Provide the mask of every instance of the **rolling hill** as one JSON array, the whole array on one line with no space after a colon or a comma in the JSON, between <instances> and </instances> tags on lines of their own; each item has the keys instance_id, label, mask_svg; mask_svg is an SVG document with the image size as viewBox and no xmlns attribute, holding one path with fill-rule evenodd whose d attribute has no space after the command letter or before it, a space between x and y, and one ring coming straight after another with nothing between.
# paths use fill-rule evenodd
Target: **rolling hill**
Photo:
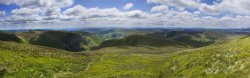
<instances>
[{"instance_id":1,"label":"rolling hill","mask_svg":"<svg viewBox=\"0 0 250 78\"><path fill-rule=\"evenodd\" d=\"M212 45L200 48L191 49L186 48L186 49L175 48L171 48L165 49L168 47L161 48L157 47L158 48L132 47L125 48L121 47L105 48L88 53L93 54L97 54L101 59L100 61L92 63L90 67L87 72L81 74L76 77L84 77L89 78L93 77L98 78L108 78L112 77L117 78L177 78L181 77L196 78L204 78L209 77L216 78L220 77L225 78L233 78L238 77L245 78L249 77L249 64L250 66L249 59L249 46L248 42L250 42L250 36L245 38L236 39L220 43L212 44ZM162 49L163 53L156 53Z\"/></svg>"},{"instance_id":2,"label":"rolling hill","mask_svg":"<svg viewBox=\"0 0 250 78\"><path fill-rule=\"evenodd\" d=\"M166 46L181 47L186 47L186 45L181 43L176 42L171 40L164 39L150 36L142 35L131 35L122 39L117 39L104 41L102 44L100 44L99 48L109 47L120 46L143 46L147 45L145 46L150 46L161 47Z\"/></svg>"},{"instance_id":3,"label":"rolling hill","mask_svg":"<svg viewBox=\"0 0 250 78\"><path fill-rule=\"evenodd\" d=\"M206 33L206 38L214 32L207 32L191 33L193 34L182 32L177 35L172 35L171 37L167 37L169 33L165 33L165 36L161 34L147 35L131 35L124 38L105 41L101 44L102 40L92 34L81 32L49 31L30 31L28 32L14 32L14 35L27 41L28 42L20 42L9 40L4 41L0 39L0 77L7 78L46 78L85 78L178 78L182 77L193 78L204 78L208 77L215 78L237 78L235 77L245 78L249 77L250 70L249 68L250 64L249 60L250 38L249 36L243 37L238 37L230 38L201 47L191 47L186 43L176 40L172 40L176 37L185 34L198 37L199 38ZM55 42L58 41L62 41L65 37L70 38L66 40L71 40L71 36L73 36L72 41L74 41L82 38L85 42L88 36L93 42L96 42L95 45L100 44L100 46L97 50L89 51L88 50L80 52L67 51L62 49L54 48L47 46L34 45L31 41L38 38ZM13 35L13 33L8 33L8 35ZM218 33L222 35L226 33ZM222 36L214 36L218 38ZM70 37L67 36L69 33ZM42 35L46 36L41 37Z\"/></svg>"},{"instance_id":4,"label":"rolling hill","mask_svg":"<svg viewBox=\"0 0 250 78\"><path fill-rule=\"evenodd\" d=\"M73 53L63 50L48 47L32 45L28 44L11 42L1 41L0 42L0 77L9 78L34 78L63 77L71 77L73 74L78 73L82 71L86 68L88 62L90 61L87 54L79 53Z\"/></svg>"},{"instance_id":5,"label":"rolling hill","mask_svg":"<svg viewBox=\"0 0 250 78\"><path fill-rule=\"evenodd\" d=\"M163 66L164 70L163 77L189 77L196 78L207 77L216 78L220 77L225 78L246 78L250 76L250 70L249 68L250 64L249 59L250 51L249 53L250 45L250 37L243 37L245 38L236 39L226 43L215 44L210 46L190 51L184 51L178 54L173 56L170 61L165 63Z\"/></svg>"},{"instance_id":6,"label":"rolling hill","mask_svg":"<svg viewBox=\"0 0 250 78\"><path fill-rule=\"evenodd\" d=\"M88 50L92 47L97 46L103 41L101 39L89 33L83 32L76 32L62 31L58 31L40 30L31 30L33 31L18 32L14 32L7 34L9 33L3 33L3 35L6 34L10 35L10 37L15 38L20 40L15 42L20 42L21 40L26 43L36 45L46 46L60 49L64 49L65 50L78 52L81 51ZM5 37L6 36L2 36L0 33L1 37ZM6 38L4 39L8 39L10 38Z\"/></svg>"},{"instance_id":7,"label":"rolling hill","mask_svg":"<svg viewBox=\"0 0 250 78\"><path fill-rule=\"evenodd\" d=\"M154 32L159 31L159 29L123 29L115 28L107 29L103 28L105 29L86 29L81 31L84 31L89 32L95 34L99 37L104 41L107 40L117 39L121 39L127 37L131 35L143 35Z\"/></svg>"},{"instance_id":8,"label":"rolling hill","mask_svg":"<svg viewBox=\"0 0 250 78\"><path fill-rule=\"evenodd\" d=\"M178 42L189 45L189 46L196 47L202 47L210 45L214 43L226 40L234 39L232 38L244 35L242 34L237 34L233 32L218 31L214 30L195 31L184 31L181 30L177 31L166 31L156 32L148 34L146 35L151 36L163 39L167 39Z\"/></svg>"},{"instance_id":9,"label":"rolling hill","mask_svg":"<svg viewBox=\"0 0 250 78\"><path fill-rule=\"evenodd\" d=\"M3 41L8 41L19 42L23 42L23 39L14 34L12 34L4 32L0 32L0 40Z\"/></svg>"}]
</instances>

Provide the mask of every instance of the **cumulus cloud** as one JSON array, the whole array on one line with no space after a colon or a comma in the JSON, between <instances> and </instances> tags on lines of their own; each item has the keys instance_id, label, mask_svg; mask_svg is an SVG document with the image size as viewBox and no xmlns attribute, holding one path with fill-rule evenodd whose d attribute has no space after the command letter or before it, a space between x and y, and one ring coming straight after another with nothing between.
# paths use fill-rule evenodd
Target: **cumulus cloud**
<instances>
[{"instance_id":1,"label":"cumulus cloud","mask_svg":"<svg viewBox=\"0 0 250 78\"><path fill-rule=\"evenodd\" d=\"M223 0L219 3L214 5L211 5L207 6L209 5L203 6L202 10L203 9L205 9L205 11L221 12L227 12L236 13L245 14L249 15L250 13L250 7L249 9L250 5L249 6L250 2L249 0Z\"/></svg>"},{"instance_id":2,"label":"cumulus cloud","mask_svg":"<svg viewBox=\"0 0 250 78\"><path fill-rule=\"evenodd\" d=\"M126 10L132 8L133 7L133 3L128 3L122 8Z\"/></svg>"},{"instance_id":3,"label":"cumulus cloud","mask_svg":"<svg viewBox=\"0 0 250 78\"><path fill-rule=\"evenodd\" d=\"M84 7L80 5L77 5L64 11L63 14L73 16L79 16L87 13L87 8Z\"/></svg>"},{"instance_id":4,"label":"cumulus cloud","mask_svg":"<svg viewBox=\"0 0 250 78\"><path fill-rule=\"evenodd\" d=\"M40 19L41 21L41 17L36 15L24 16L26 17L22 16L15 15L8 17L5 18L4 23L7 24L25 24L30 23L31 24L39 21Z\"/></svg>"},{"instance_id":5,"label":"cumulus cloud","mask_svg":"<svg viewBox=\"0 0 250 78\"><path fill-rule=\"evenodd\" d=\"M196 8L200 6L201 4L200 5L200 0L147 0L148 3L154 3L163 4L167 6L176 6L184 8Z\"/></svg>"},{"instance_id":6,"label":"cumulus cloud","mask_svg":"<svg viewBox=\"0 0 250 78\"><path fill-rule=\"evenodd\" d=\"M17 15L25 16L30 15L37 15L39 13L40 9L34 9L26 8L23 8L19 9L15 9L11 11L12 14Z\"/></svg>"},{"instance_id":7,"label":"cumulus cloud","mask_svg":"<svg viewBox=\"0 0 250 78\"><path fill-rule=\"evenodd\" d=\"M146 17L144 16L148 13L145 13L139 10L135 10L126 12L122 12L116 8L107 8L103 9L97 8L88 8L88 9L80 5L77 5L64 11L63 14L70 16L83 17L81 18L85 17L83 18L89 18L104 17Z\"/></svg>"},{"instance_id":8,"label":"cumulus cloud","mask_svg":"<svg viewBox=\"0 0 250 78\"><path fill-rule=\"evenodd\" d=\"M164 5L159 5L161 6L156 6L152 7L151 12L159 12L168 11L168 9L169 11L168 6Z\"/></svg>"},{"instance_id":9,"label":"cumulus cloud","mask_svg":"<svg viewBox=\"0 0 250 78\"><path fill-rule=\"evenodd\" d=\"M73 5L74 1L75 0L0 0L0 4L10 5L11 4L15 4L20 7L22 8L18 9L15 9L10 12L14 15L25 16L31 15L30 16L38 15L36 16L45 16L42 18L50 20L58 18L62 17L61 16L61 8L69 7L69 6Z\"/></svg>"},{"instance_id":10,"label":"cumulus cloud","mask_svg":"<svg viewBox=\"0 0 250 78\"><path fill-rule=\"evenodd\" d=\"M139 10L135 10L133 11L128 12L124 13L127 14L125 15L129 17L136 18L147 17L148 14L143 12Z\"/></svg>"},{"instance_id":11,"label":"cumulus cloud","mask_svg":"<svg viewBox=\"0 0 250 78\"><path fill-rule=\"evenodd\" d=\"M0 11L0 17L7 15L6 14L6 12L4 11Z\"/></svg>"},{"instance_id":12,"label":"cumulus cloud","mask_svg":"<svg viewBox=\"0 0 250 78\"><path fill-rule=\"evenodd\" d=\"M249 0L225 0L214 2L213 6L201 2L201 0L146 0L150 4L157 4L151 8L151 12L147 12L140 10L127 10L132 8L134 4L130 3L126 4L122 9L126 10L121 10L115 7L111 8L101 8L97 7L93 8L88 8L81 5L73 5L73 0L12 0L0 0L0 3L8 5L11 4L17 4L21 8L12 10L11 13L13 15L6 15L5 11L0 11L0 27L1 25L38 26L61 26L59 27L68 26L87 26L91 27L92 26L96 27L100 26L104 26L134 27L132 26L141 27L139 26L146 27L199 27L207 28L211 27L222 28L231 27L229 28L244 27L249 27L250 23L248 20L250 20L250 10L249 6L250 2ZM188 11L187 9L190 9L194 11ZM63 11L62 8L67 8ZM218 17L216 16L221 15Z\"/></svg>"},{"instance_id":13,"label":"cumulus cloud","mask_svg":"<svg viewBox=\"0 0 250 78\"><path fill-rule=\"evenodd\" d=\"M161 4L161 7L157 6L153 8L155 9L164 8L163 6L168 6L166 7L175 6L177 8L191 8L196 9L204 13L209 14L217 15L219 14L228 12L233 13L245 14L249 15L250 13L250 7L249 9L250 5L249 6L250 2L249 0L221 0L215 1L213 5L209 5L205 3L202 3L201 0L147 0L148 4L149 3Z\"/></svg>"},{"instance_id":14,"label":"cumulus cloud","mask_svg":"<svg viewBox=\"0 0 250 78\"><path fill-rule=\"evenodd\" d=\"M19 6L24 7L35 8L39 8L37 7L41 8L45 8L58 7L62 8L63 7L67 7L73 5L73 0L0 0L0 3L8 5L11 4L17 4Z\"/></svg>"},{"instance_id":15,"label":"cumulus cloud","mask_svg":"<svg viewBox=\"0 0 250 78\"><path fill-rule=\"evenodd\" d=\"M121 16L122 13L116 8L107 8L103 9L95 8L88 8L88 9L80 5L77 5L64 11L63 14L69 16L67 17L76 18L80 18L85 19L89 18L102 17L116 17Z\"/></svg>"},{"instance_id":16,"label":"cumulus cloud","mask_svg":"<svg viewBox=\"0 0 250 78\"><path fill-rule=\"evenodd\" d=\"M101 25L106 24L111 25L112 23L121 24L126 22L131 24L132 23L139 23L134 21L138 20L142 20L139 18L145 18L150 15L150 14L143 12L140 10L136 10L123 12L116 8L105 8L101 9L97 7L95 8L87 8L81 5L76 5L70 8L69 8L62 12L60 8L50 8L46 9L38 8L26 8L26 7L18 9L12 10L12 16L6 17L1 21L4 22L6 23L4 24L25 24L27 25L34 24L38 25L39 24L58 23L59 22L63 23L67 22L79 24L86 23L93 23Z\"/></svg>"}]
</instances>

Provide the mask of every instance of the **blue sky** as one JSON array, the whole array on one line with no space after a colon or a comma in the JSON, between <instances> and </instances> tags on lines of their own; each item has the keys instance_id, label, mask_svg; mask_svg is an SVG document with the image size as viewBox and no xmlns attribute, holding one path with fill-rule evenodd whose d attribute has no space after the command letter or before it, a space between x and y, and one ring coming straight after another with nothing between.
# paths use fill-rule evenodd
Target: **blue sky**
<instances>
[{"instance_id":1,"label":"blue sky","mask_svg":"<svg viewBox=\"0 0 250 78\"><path fill-rule=\"evenodd\" d=\"M248 0L48 0L0 0L0 27L9 29L16 28L31 28L29 29L38 28L56 28L93 27L181 27L214 28L249 28L250 24L244 21L250 20L249 13L250 15L250 10L248 9L250 1Z\"/></svg>"},{"instance_id":2,"label":"blue sky","mask_svg":"<svg viewBox=\"0 0 250 78\"><path fill-rule=\"evenodd\" d=\"M115 7L121 9L122 9L122 7L128 3L132 3L136 6L132 6L134 7L129 10L136 10L138 9L146 12L150 12L151 8L157 5L160 5L158 4L148 4L146 0L74 0L75 3L72 6L79 4L84 6L88 8L98 7L101 8L110 8ZM1 4L0 5L0 11L6 11L6 13L11 14L11 11L14 9L19 9L20 7L14 4L9 5ZM213 5L213 3L217 0L201 0L201 2L211 5ZM64 10L70 7L65 7L67 8L61 8Z\"/></svg>"},{"instance_id":3,"label":"blue sky","mask_svg":"<svg viewBox=\"0 0 250 78\"><path fill-rule=\"evenodd\" d=\"M74 5L71 6L77 5L79 4L88 8L92 8L96 7L103 8L109 8L116 7L120 9L122 9L122 7L128 3L132 3L137 6L135 6L129 10L134 10L138 9L140 10L149 12L152 7L156 5L157 4L147 4L147 1L145 0L73 0L75 1ZM6 11L9 15L10 13L13 9L19 9L20 7L14 4L8 5L0 4L0 11ZM61 8L64 10L70 7L65 7L67 8Z\"/></svg>"}]
</instances>

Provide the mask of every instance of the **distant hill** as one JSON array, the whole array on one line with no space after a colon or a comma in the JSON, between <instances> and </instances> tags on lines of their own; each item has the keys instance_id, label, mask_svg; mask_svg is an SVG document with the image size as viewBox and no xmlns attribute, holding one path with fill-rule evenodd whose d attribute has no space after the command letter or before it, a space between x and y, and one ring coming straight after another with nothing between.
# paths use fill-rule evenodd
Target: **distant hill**
<instances>
[{"instance_id":1,"label":"distant hill","mask_svg":"<svg viewBox=\"0 0 250 78\"><path fill-rule=\"evenodd\" d=\"M121 39L108 40L103 42L99 47L100 48L107 47L122 46L145 46L143 45L152 46L160 47L165 46L176 46L178 47L185 46L185 45L174 41L160 38L148 36L142 35L132 35L125 38Z\"/></svg>"},{"instance_id":2,"label":"distant hill","mask_svg":"<svg viewBox=\"0 0 250 78\"><path fill-rule=\"evenodd\" d=\"M22 36L23 34L24 36L28 34L28 35L29 36L29 34L34 35L33 37L25 37L29 40L29 42L32 44L46 46L57 48L58 48L70 51L82 51L87 50L91 47L96 46L101 42L99 41L98 43L98 38L94 38L91 34L83 32L75 32L57 31L30 31L32 32L27 32L19 34Z\"/></svg>"},{"instance_id":3,"label":"distant hill","mask_svg":"<svg viewBox=\"0 0 250 78\"><path fill-rule=\"evenodd\" d=\"M92 47L97 46L103 41L101 39L94 35L86 32L76 32L62 31L58 31L40 30L30 30L32 31L16 32L9 32L11 33L0 32L0 40L5 41L23 42L25 43L37 45L45 46L62 49L70 51L81 51L88 50Z\"/></svg>"},{"instance_id":4,"label":"distant hill","mask_svg":"<svg viewBox=\"0 0 250 78\"><path fill-rule=\"evenodd\" d=\"M210 45L218 41L219 40L223 40L232 37L240 35L232 32L217 31L213 30L195 31L183 31L179 30L177 31L154 29L93 29L93 32L90 28L89 30L86 30L86 32L82 31L61 31L39 30L35 30L19 32L1 33L0 34L1 35L0 40L6 41L10 41L21 42L32 44L52 47L66 50L71 51L83 51L85 50L96 49L98 45L100 47L120 46L123 45L131 46L140 45L161 46L165 45L166 43L161 44L161 42L168 42L168 45L173 43L171 42L179 43L187 45L194 47L201 47Z\"/></svg>"},{"instance_id":5,"label":"distant hill","mask_svg":"<svg viewBox=\"0 0 250 78\"><path fill-rule=\"evenodd\" d=\"M84 45L88 45L86 38L82 37L80 34L76 33L67 32L57 31L46 31L41 34L36 38L34 38L30 40L30 43L33 44L39 45L52 47L57 48L64 49L70 51L80 51L87 50L82 46Z\"/></svg>"},{"instance_id":6,"label":"distant hill","mask_svg":"<svg viewBox=\"0 0 250 78\"><path fill-rule=\"evenodd\" d=\"M150 33L152 33L159 30L154 29L150 30L144 29L122 29L116 28L118 29L94 29L93 31L91 30L85 30L87 31L95 34L104 40L119 39L121 39L127 37L131 35L144 35Z\"/></svg>"},{"instance_id":7,"label":"distant hill","mask_svg":"<svg viewBox=\"0 0 250 78\"><path fill-rule=\"evenodd\" d=\"M3 32L0 32L0 40L4 41L8 41L19 42L23 42L22 38L18 37L17 35Z\"/></svg>"},{"instance_id":8,"label":"distant hill","mask_svg":"<svg viewBox=\"0 0 250 78\"><path fill-rule=\"evenodd\" d=\"M206 30L204 31L171 31L157 32L149 34L147 34L147 35L155 37L167 39L180 42L181 43L182 43L195 47L201 47L209 45L221 40L229 39L231 37L238 36L241 34L236 34L232 32L215 31L210 30Z\"/></svg>"}]
</instances>

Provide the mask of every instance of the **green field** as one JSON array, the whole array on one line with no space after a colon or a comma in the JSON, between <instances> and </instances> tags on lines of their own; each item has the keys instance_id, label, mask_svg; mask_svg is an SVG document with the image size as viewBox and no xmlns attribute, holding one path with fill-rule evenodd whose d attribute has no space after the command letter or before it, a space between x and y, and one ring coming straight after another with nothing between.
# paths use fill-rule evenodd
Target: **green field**
<instances>
[{"instance_id":1,"label":"green field","mask_svg":"<svg viewBox=\"0 0 250 78\"><path fill-rule=\"evenodd\" d=\"M115 45L106 45L96 50L90 51L73 52L64 50L63 49L53 48L46 46L34 45L29 43L23 42L17 42L10 40L0 41L0 77L7 78L208 78L233 78L240 77L245 78L250 77L250 55L249 51L250 47L250 37L236 37L228 40L218 41L210 45L202 47L193 47L183 43L167 39L163 39L162 37L148 36L141 36L137 35L135 36L130 36L123 39L120 39L110 42ZM111 44L106 42L105 42L105 44Z\"/></svg>"}]
</instances>

